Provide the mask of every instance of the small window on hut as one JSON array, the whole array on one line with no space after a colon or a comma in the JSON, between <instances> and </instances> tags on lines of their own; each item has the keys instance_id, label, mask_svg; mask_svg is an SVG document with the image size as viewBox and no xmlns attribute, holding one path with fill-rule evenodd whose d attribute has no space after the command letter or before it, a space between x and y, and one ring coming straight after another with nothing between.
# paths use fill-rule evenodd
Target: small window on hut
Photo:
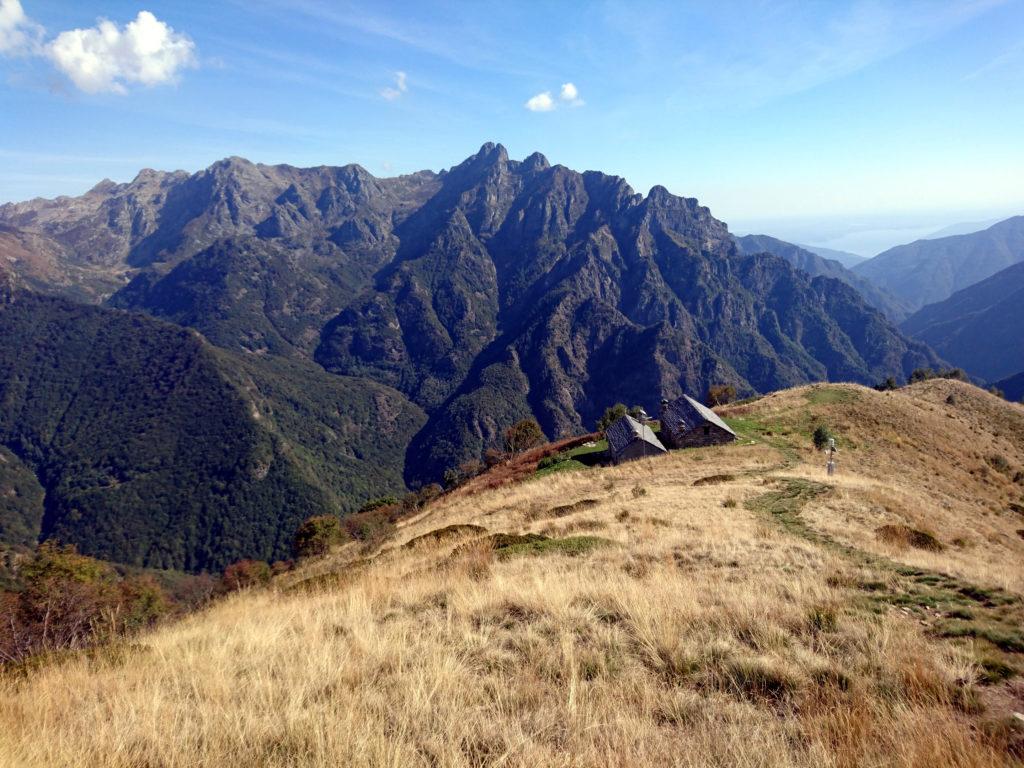
<instances>
[{"instance_id":1,"label":"small window on hut","mask_svg":"<svg viewBox=\"0 0 1024 768\"><path fill-rule=\"evenodd\" d=\"M703 434L707 437L710 433L710 426L705 425L703 428Z\"/></svg>"}]
</instances>

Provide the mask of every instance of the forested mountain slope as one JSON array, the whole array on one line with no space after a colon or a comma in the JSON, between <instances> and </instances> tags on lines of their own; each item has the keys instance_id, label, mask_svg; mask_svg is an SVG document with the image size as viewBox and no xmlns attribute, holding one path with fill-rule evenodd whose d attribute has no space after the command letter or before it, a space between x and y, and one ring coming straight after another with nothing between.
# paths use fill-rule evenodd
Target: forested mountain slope
<instances>
[{"instance_id":1,"label":"forested mountain slope","mask_svg":"<svg viewBox=\"0 0 1024 768\"><path fill-rule=\"evenodd\" d=\"M424 419L420 411L394 390L373 383L332 376L311 365L278 360L244 359L209 345L194 332L135 314L75 304L63 299L14 290L0 304L0 496L0 540L22 544L52 537L105 559L138 565L194 570L219 568L242 557L286 558L296 525L313 511L350 511L369 496L402 488L403 448Z\"/></svg>"}]
</instances>

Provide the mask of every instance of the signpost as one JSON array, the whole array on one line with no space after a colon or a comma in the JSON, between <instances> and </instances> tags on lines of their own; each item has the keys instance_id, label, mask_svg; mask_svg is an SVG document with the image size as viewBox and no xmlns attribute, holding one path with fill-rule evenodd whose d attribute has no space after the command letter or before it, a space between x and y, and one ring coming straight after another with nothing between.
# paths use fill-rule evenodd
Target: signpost
<instances>
[{"instance_id":1,"label":"signpost","mask_svg":"<svg viewBox=\"0 0 1024 768\"><path fill-rule=\"evenodd\" d=\"M644 409L640 408L638 415L639 421L641 425L641 436L643 456L644 460L646 457L646 436L643 430L650 418Z\"/></svg>"},{"instance_id":2,"label":"signpost","mask_svg":"<svg viewBox=\"0 0 1024 768\"><path fill-rule=\"evenodd\" d=\"M828 454L827 469L827 474L832 477L835 473L836 469L835 455L837 451L835 444L835 437L829 438L829 442L827 450Z\"/></svg>"}]
</instances>

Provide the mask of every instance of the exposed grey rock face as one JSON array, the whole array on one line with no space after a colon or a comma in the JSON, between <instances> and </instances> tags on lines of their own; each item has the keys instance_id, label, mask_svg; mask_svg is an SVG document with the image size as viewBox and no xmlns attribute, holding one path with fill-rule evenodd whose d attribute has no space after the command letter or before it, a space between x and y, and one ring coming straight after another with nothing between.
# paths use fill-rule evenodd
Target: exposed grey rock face
<instances>
[{"instance_id":1,"label":"exposed grey rock face","mask_svg":"<svg viewBox=\"0 0 1024 768\"><path fill-rule=\"evenodd\" d=\"M701 395L710 383L732 383L747 394L822 379L874 382L938 360L925 345L908 341L852 288L824 273L813 277L775 255L741 253L726 227L699 203L655 186L645 198L618 177L552 166L540 153L515 162L500 145L485 144L480 151L449 171L378 180L358 166L304 169L256 165L233 157L195 175L145 172L128 185L103 184L78 200L38 201L0 208L0 221L53 241L57 262L99 269L129 283L108 300L117 307L139 309L198 329L217 344L252 354L314 359L333 373L369 378L400 390L430 415L407 449L406 478L416 482L437 478L446 467L483 452L514 419L533 414L551 437L589 427L606 406L619 400L654 408L662 396Z\"/></svg>"}]
</instances>

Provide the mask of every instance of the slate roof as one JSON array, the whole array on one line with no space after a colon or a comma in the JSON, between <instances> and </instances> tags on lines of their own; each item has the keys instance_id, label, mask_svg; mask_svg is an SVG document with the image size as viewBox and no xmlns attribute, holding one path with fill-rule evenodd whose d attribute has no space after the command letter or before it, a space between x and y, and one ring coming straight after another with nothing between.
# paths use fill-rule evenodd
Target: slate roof
<instances>
[{"instance_id":1,"label":"slate roof","mask_svg":"<svg viewBox=\"0 0 1024 768\"><path fill-rule=\"evenodd\" d=\"M691 430L706 421L735 436L734 431L712 410L701 403L684 394L683 396L669 403L662 414L662 419L674 425L684 422L686 431Z\"/></svg>"},{"instance_id":2,"label":"slate roof","mask_svg":"<svg viewBox=\"0 0 1024 768\"><path fill-rule=\"evenodd\" d=\"M667 451L653 431L647 426L641 424L628 415L624 415L606 428L605 433L610 452L614 455L619 453L635 440L643 440L660 451Z\"/></svg>"}]
</instances>

